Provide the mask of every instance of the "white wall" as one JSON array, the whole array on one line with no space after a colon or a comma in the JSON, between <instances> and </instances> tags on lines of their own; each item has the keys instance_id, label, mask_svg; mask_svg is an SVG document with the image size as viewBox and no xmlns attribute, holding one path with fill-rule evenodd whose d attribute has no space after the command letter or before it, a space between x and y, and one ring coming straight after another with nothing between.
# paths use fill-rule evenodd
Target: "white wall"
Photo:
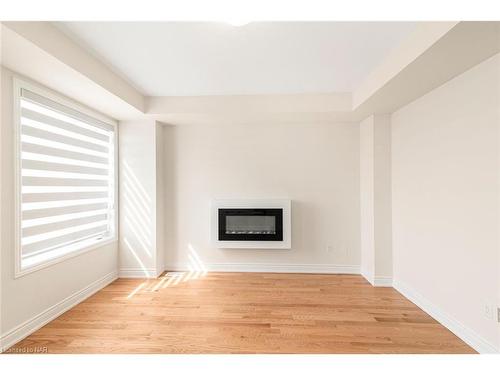
<instances>
[{"instance_id":1,"label":"white wall","mask_svg":"<svg viewBox=\"0 0 500 375\"><path fill-rule=\"evenodd\" d=\"M500 349L498 324L493 317L485 317L485 305L496 306L499 294L499 259L498 175L500 63L500 56L496 55L398 111L392 117L393 239L394 265L396 285L402 286L413 294L422 296L435 311L463 328L461 333L486 348L490 345Z\"/></svg>"},{"instance_id":2,"label":"white wall","mask_svg":"<svg viewBox=\"0 0 500 375\"><path fill-rule=\"evenodd\" d=\"M163 181L161 169L158 165L157 154L162 155L162 145L157 145L157 140L161 135L161 125L151 119L142 121L127 121L119 123L119 135L120 195L120 243L119 266L121 277L155 277L163 271L164 253L162 231L158 231L158 216L163 223L163 200L159 201L157 206L157 198L163 194Z\"/></svg>"},{"instance_id":3,"label":"white wall","mask_svg":"<svg viewBox=\"0 0 500 375\"><path fill-rule=\"evenodd\" d=\"M391 127L389 115L372 115L360 123L360 190L361 220L361 274L374 285L381 286L390 286L392 282L392 252L391 191Z\"/></svg>"},{"instance_id":4,"label":"white wall","mask_svg":"<svg viewBox=\"0 0 500 375\"><path fill-rule=\"evenodd\" d=\"M391 179L391 120L390 115L373 115L374 123L374 147L373 151L374 171L374 193L375 197L374 201L375 223L374 221L375 241L375 284L384 285L390 285L393 273L392 252L392 202Z\"/></svg>"},{"instance_id":5,"label":"white wall","mask_svg":"<svg viewBox=\"0 0 500 375\"><path fill-rule=\"evenodd\" d=\"M1 142L1 171L2 175L1 208L2 219L1 236L1 270L2 319L1 332L3 337L10 333L9 340L16 335L16 328L31 321L40 314L97 281L109 276L110 280L117 275L117 243L110 244L18 278L14 279L14 184L14 170L13 99L13 74L2 67L2 103Z\"/></svg>"},{"instance_id":6,"label":"white wall","mask_svg":"<svg viewBox=\"0 0 500 375\"><path fill-rule=\"evenodd\" d=\"M155 127L155 134L156 156L155 162L156 174L156 188L155 192L156 198L156 227L158 228L156 231L156 252L157 256L156 263L157 273L162 272L165 268L165 259L166 251L165 247L166 235L164 228L165 228L166 203L165 196L165 172L165 156L164 127L161 123L156 122Z\"/></svg>"},{"instance_id":7,"label":"white wall","mask_svg":"<svg viewBox=\"0 0 500 375\"><path fill-rule=\"evenodd\" d=\"M313 124L269 124L264 125L251 124L235 126L234 124L186 125L165 128L166 168L166 184L170 200L166 231L172 233L167 252L167 269L187 267L189 260L189 254L194 251L208 269L231 270L263 270L290 269L288 265L299 267L291 269L335 271L335 266L349 265L359 273L359 126L351 123ZM211 247L209 240L210 201L215 198L288 198L292 200L292 250L218 249ZM333 251L326 251L329 244Z\"/></svg>"},{"instance_id":8,"label":"white wall","mask_svg":"<svg viewBox=\"0 0 500 375\"><path fill-rule=\"evenodd\" d=\"M375 275L375 224L374 201L374 162L373 158L374 148L374 136L373 115L360 123L360 210L361 214L360 218L361 254L361 272L364 277L372 283Z\"/></svg>"},{"instance_id":9,"label":"white wall","mask_svg":"<svg viewBox=\"0 0 500 375\"><path fill-rule=\"evenodd\" d=\"M1 67L3 63L3 50L2 46L3 42L2 35L3 37L2 31L3 29L0 24L0 155L2 154L3 146L1 141L2 137L3 129L2 131L3 123L3 96L3 71ZM2 289L1 285L2 275L2 255L2 236L3 216L0 210L0 351L3 347L2 330L2 310L3 312L2 303ZM0 206L1 208L2 187L4 183L3 176L3 166L0 160Z\"/></svg>"}]
</instances>

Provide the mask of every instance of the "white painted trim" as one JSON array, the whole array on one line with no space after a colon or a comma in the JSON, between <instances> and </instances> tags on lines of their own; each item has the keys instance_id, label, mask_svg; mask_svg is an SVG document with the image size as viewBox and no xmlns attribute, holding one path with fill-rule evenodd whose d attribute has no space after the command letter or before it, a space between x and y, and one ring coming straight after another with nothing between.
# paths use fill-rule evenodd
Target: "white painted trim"
<instances>
[{"instance_id":1,"label":"white painted trim","mask_svg":"<svg viewBox=\"0 0 500 375\"><path fill-rule=\"evenodd\" d=\"M408 285L398 280L393 280L393 287L405 297L423 310L431 316L457 336L474 349L480 353L500 353L500 349L495 347L495 346L484 339L478 334L451 316L446 312L424 297L418 292Z\"/></svg>"},{"instance_id":2,"label":"white painted trim","mask_svg":"<svg viewBox=\"0 0 500 375\"><path fill-rule=\"evenodd\" d=\"M12 122L14 127L13 131L14 141L14 153L13 157L14 161L14 240L15 262L14 267L14 279L20 276L22 270L21 263L21 220L22 216L21 207L21 188L22 184L21 167L21 129L20 110L21 90L23 87L23 82L15 76L13 78L13 117Z\"/></svg>"},{"instance_id":3,"label":"white painted trim","mask_svg":"<svg viewBox=\"0 0 500 375\"><path fill-rule=\"evenodd\" d=\"M376 287L391 287L393 286L393 282L392 277L379 277L375 276L372 285Z\"/></svg>"},{"instance_id":4,"label":"white painted trim","mask_svg":"<svg viewBox=\"0 0 500 375\"><path fill-rule=\"evenodd\" d=\"M1 212L0 215L0 284L2 283L2 268L3 270L2 261L2 254L4 254L2 236L3 220ZM2 80L4 79L3 74L3 68L2 70L3 63L2 48L0 48L0 100L2 100L3 90L3 84ZM2 331L2 321L3 317L2 312L2 289L1 284L0 287L0 353L2 348L2 341L1 337ZM0 163L0 197L3 197L3 170L2 163ZM0 118L0 154L2 156L3 147L1 143L2 136L4 137L2 128L4 127L3 118ZM0 40L3 41L2 36L2 27L0 24ZM3 103L0 102L0 116L3 109ZM0 159L3 157L0 155Z\"/></svg>"},{"instance_id":5,"label":"white painted trim","mask_svg":"<svg viewBox=\"0 0 500 375\"><path fill-rule=\"evenodd\" d=\"M363 276L372 286L377 287L392 287L393 282L392 277L384 276L378 276L368 275L366 271L365 270L361 270L361 276Z\"/></svg>"},{"instance_id":6,"label":"white painted trim","mask_svg":"<svg viewBox=\"0 0 500 375\"><path fill-rule=\"evenodd\" d=\"M358 265L343 265L311 264L285 264L263 263L213 263L211 264L204 264L204 271L215 272L251 272L274 273L307 273L330 274L359 274L360 270ZM187 263L176 263L174 264L167 264L166 269L168 271L192 271L192 266Z\"/></svg>"},{"instance_id":7,"label":"white painted trim","mask_svg":"<svg viewBox=\"0 0 500 375\"><path fill-rule=\"evenodd\" d=\"M366 270L361 269L360 271L360 275L372 285L374 285L374 279L372 275L369 275L366 271Z\"/></svg>"},{"instance_id":8,"label":"white painted trim","mask_svg":"<svg viewBox=\"0 0 500 375\"><path fill-rule=\"evenodd\" d=\"M388 276L377 276L369 277L361 272L361 276L363 276L366 280L367 281L374 286L379 287L391 287L392 285L392 277Z\"/></svg>"},{"instance_id":9,"label":"white painted trim","mask_svg":"<svg viewBox=\"0 0 500 375\"><path fill-rule=\"evenodd\" d=\"M112 272L93 282L89 285L71 295L32 318L17 326L9 331L1 337L0 352L4 351L31 334L73 307L105 287L112 282L117 279L117 272Z\"/></svg>"},{"instance_id":10,"label":"white painted trim","mask_svg":"<svg viewBox=\"0 0 500 375\"><path fill-rule=\"evenodd\" d=\"M95 242L95 244L89 245L77 250L72 251L37 263L35 265L24 268L19 268L19 270L15 273L14 278L18 278L39 270L67 260L104 247L111 244L118 246L118 242L117 238L114 237L110 238L104 238Z\"/></svg>"},{"instance_id":11,"label":"white painted trim","mask_svg":"<svg viewBox=\"0 0 500 375\"><path fill-rule=\"evenodd\" d=\"M139 267L135 268L120 268L118 272L118 277L121 278L155 278L160 275L163 271L164 270L158 270L155 268L142 268Z\"/></svg>"}]
</instances>

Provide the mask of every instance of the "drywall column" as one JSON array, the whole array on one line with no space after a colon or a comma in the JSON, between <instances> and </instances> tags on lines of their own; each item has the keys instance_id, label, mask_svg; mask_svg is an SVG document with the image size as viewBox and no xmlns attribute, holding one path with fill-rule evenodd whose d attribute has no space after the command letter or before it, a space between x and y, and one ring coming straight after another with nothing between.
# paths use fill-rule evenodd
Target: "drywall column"
<instances>
[{"instance_id":1,"label":"drywall column","mask_svg":"<svg viewBox=\"0 0 500 375\"><path fill-rule=\"evenodd\" d=\"M0 21L0 24L0 140L2 139L3 120L3 116L2 111L3 111L2 98L3 93L2 88L2 81L3 71L1 68L3 66L2 53L2 25ZM2 317L2 288L0 284L0 354L4 349L3 340ZM2 258L1 254L3 253L2 245L3 247L2 234L2 216L0 213L0 282L2 279ZM1 203L3 181L2 167L2 163L0 161L0 205ZM1 145L0 141L0 156L2 154Z\"/></svg>"},{"instance_id":2,"label":"drywall column","mask_svg":"<svg viewBox=\"0 0 500 375\"><path fill-rule=\"evenodd\" d=\"M155 147L156 151L155 162L156 179L155 183L156 191L156 229L156 265L157 275L164 271L165 267L165 243L166 239L165 232L165 216L166 212L165 207L166 203L165 194L165 147L163 138L164 130L163 131L164 126L160 123L156 121L155 128Z\"/></svg>"},{"instance_id":3,"label":"drywall column","mask_svg":"<svg viewBox=\"0 0 500 375\"><path fill-rule=\"evenodd\" d=\"M162 138L158 136L161 131L161 125L155 121L126 121L119 124L120 199L120 238L119 271L120 277L156 277L164 271L164 249L161 231L157 232L157 228L162 228L163 222L163 200L157 198L162 194L163 174L157 171L162 170L157 163L161 160L161 142Z\"/></svg>"},{"instance_id":4,"label":"drywall column","mask_svg":"<svg viewBox=\"0 0 500 375\"><path fill-rule=\"evenodd\" d=\"M391 197L391 132L390 115L373 115L360 123L360 182L361 232L361 271L363 275L373 286L390 286L392 282Z\"/></svg>"},{"instance_id":5,"label":"drywall column","mask_svg":"<svg viewBox=\"0 0 500 375\"><path fill-rule=\"evenodd\" d=\"M499 53L395 112L391 115L392 137L392 190L394 287L479 352L500 353L499 325L495 315L495 307L499 293L499 193L497 184L499 180L500 66Z\"/></svg>"}]
</instances>

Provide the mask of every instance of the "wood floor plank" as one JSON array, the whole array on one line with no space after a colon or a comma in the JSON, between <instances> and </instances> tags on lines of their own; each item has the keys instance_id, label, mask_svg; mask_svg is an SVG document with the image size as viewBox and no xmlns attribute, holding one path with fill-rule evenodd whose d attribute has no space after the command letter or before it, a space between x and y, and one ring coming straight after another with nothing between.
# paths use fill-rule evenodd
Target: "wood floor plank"
<instances>
[{"instance_id":1,"label":"wood floor plank","mask_svg":"<svg viewBox=\"0 0 500 375\"><path fill-rule=\"evenodd\" d=\"M46 348L48 353L475 353L465 343L392 288L374 288L359 275L288 274L252 273L210 273L193 278L191 274L167 273L156 279L119 279L15 345L9 352L33 352L35 348Z\"/></svg>"}]
</instances>

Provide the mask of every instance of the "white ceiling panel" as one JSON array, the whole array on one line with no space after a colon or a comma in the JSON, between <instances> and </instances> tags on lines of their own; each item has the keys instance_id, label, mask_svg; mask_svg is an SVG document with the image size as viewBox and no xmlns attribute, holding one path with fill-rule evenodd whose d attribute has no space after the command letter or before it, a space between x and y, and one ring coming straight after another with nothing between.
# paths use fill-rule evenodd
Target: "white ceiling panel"
<instances>
[{"instance_id":1,"label":"white ceiling panel","mask_svg":"<svg viewBox=\"0 0 500 375\"><path fill-rule=\"evenodd\" d=\"M378 64L382 62L385 56L413 31L417 24L410 22L257 22L238 27L222 23L190 22L57 22L57 26L77 42L94 54L147 96L241 95L349 92L354 90Z\"/></svg>"}]
</instances>

